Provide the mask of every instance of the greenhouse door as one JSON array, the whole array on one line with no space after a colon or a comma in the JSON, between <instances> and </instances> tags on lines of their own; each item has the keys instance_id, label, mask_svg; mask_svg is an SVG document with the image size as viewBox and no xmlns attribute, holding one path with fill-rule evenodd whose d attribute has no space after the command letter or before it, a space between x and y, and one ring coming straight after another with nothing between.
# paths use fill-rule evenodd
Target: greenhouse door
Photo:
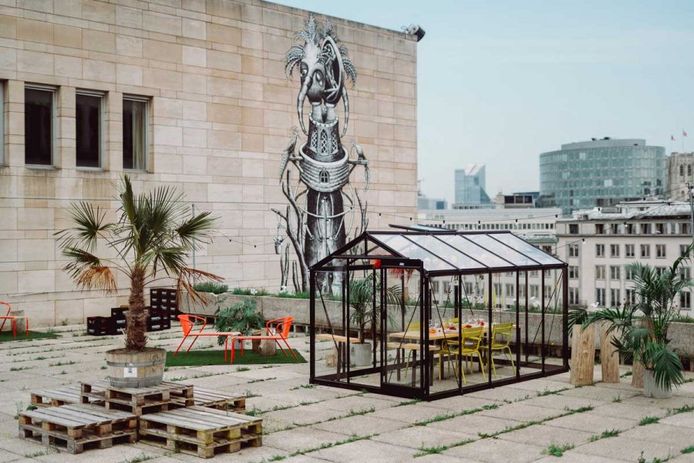
<instances>
[{"instance_id":1,"label":"greenhouse door","mask_svg":"<svg viewBox=\"0 0 694 463\"><path fill-rule=\"evenodd\" d=\"M423 384L427 374L425 366L427 352L422 348L425 324L422 319L422 294L421 271L419 267L398 266L384 263L380 270L380 284L377 290L379 298L376 302L380 309L380 343L381 387L384 393L407 397L422 397L424 393Z\"/></svg>"}]
</instances>

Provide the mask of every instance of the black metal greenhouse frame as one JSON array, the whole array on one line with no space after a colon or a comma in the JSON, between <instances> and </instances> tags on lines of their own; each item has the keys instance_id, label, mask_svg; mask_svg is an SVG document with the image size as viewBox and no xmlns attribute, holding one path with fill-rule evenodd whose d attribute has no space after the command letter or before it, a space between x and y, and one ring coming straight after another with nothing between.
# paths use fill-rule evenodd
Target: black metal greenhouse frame
<instances>
[{"instance_id":1,"label":"black metal greenhouse frame","mask_svg":"<svg viewBox=\"0 0 694 463\"><path fill-rule=\"evenodd\" d=\"M475 231L465 232L403 229L365 232L310 268L310 383L423 400L434 400L562 373L569 370L568 313L568 265L536 248L540 252L558 262L545 265L498 239L498 235L511 232L503 231ZM487 349L487 378L485 382L464 386L458 376L458 388L431 392L434 355L427 347L430 343L428 321L433 318L430 280L437 277L457 277L457 284L454 288L454 312L458 319L458 333L461 333L463 277L467 275L487 275L487 339L491 339L494 310L492 276L496 274L515 272L515 334L518 345L515 352L515 375L494 380L489 363L493 354L491 349ZM396 268L416 270L420 274L418 306L421 346L418 366L419 382L410 386L385 382L388 371L396 366L386 364L386 316L376 317L376 310L386 310L387 270ZM356 271L380 272L380 291L376 286L375 277L372 306L374 320L378 319L380 333L375 323L371 323L371 341L380 345L380 357L376 355L377 348L373 345L373 358L370 366L352 369L350 358L350 317L349 285L351 273ZM318 287L318 275L323 273L342 272L342 294L341 335L332 334L334 345L338 348L336 337L343 337L344 348L338 349L338 372L316 375L316 339L317 333L316 316L319 303L328 316L324 298ZM510 265L493 267L468 255L484 269L469 270L456 267L442 255L438 255L417 243L416 236L432 236L441 243L452 246L438 237L445 235L458 235ZM548 364L545 325L547 306L545 290L545 273L549 270L559 270L561 274L561 325L562 329L561 364ZM540 271L541 305L540 362L529 362L528 357L528 272ZM410 242L450 265L452 269L435 270L427 269L421 259L409 258L379 239L378 235L401 235ZM474 241L475 235L485 235L534 262L530 265L516 265ZM520 276L524 272L524 294L525 362L521 355L521 311ZM380 385L366 384L352 380L358 376L381 373ZM370 249L381 248L392 255L370 254ZM539 371L521 374L521 366L535 368ZM458 369L462 368L462 355L457 355ZM460 249L452 247L451 252L456 251L466 256ZM340 363L344 371L340 371Z\"/></svg>"}]
</instances>

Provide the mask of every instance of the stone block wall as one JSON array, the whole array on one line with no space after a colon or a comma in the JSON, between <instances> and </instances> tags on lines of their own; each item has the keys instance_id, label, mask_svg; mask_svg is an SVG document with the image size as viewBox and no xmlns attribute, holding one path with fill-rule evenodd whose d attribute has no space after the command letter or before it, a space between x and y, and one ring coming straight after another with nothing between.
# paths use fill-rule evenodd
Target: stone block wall
<instances>
[{"instance_id":1,"label":"stone block wall","mask_svg":"<svg viewBox=\"0 0 694 463\"><path fill-rule=\"evenodd\" d=\"M64 264L53 233L69 224L66 208L72 201L85 199L113 210L115 190L122 172L122 100L124 93L149 97L147 172L130 172L137 191L164 184L177 185L197 211L212 210L219 219L215 240L195 255L197 267L225 276L228 285L278 289L280 271L272 240L278 223L269 208L285 205L277 179L280 155L288 142L292 127L299 125L294 111L299 79L286 80L283 59L309 12L255 0L153 0L149 1L49 0L0 0L0 84L3 90L3 146L0 170L0 296L26 312L34 326L79 321L90 315L107 314L110 307L126 302L123 280L117 295L78 291L61 268ZM356 86L350 90L351 122L344 144L360 143L369 159L373 183L368 193L370 229L384 228L389 223L402 223L415 214L417 167L416 108L416 39L401 33L331 17L359 73ZM46 84L57 88L53 168L42 169L24 165L24 83ZM105 91L103 168L96 171L75 167L75 92L79 89ZM357 170L353 181L357 186L364 180Z\"/></svg>"}]
</instances>

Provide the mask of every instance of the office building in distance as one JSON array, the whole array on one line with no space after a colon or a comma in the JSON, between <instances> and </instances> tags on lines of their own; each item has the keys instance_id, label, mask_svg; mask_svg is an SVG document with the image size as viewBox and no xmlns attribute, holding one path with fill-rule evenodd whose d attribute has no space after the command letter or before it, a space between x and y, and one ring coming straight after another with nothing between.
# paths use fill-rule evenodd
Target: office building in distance
<instances>
[{"instance_id":1,"label":"office building in distance","mask_svg":"<svg viewBox=\"0 0 694 463\"><path fill-rule=\"evenodd\" d=\"M455 170L455 201L453 205L453 209L470 209L489 208L493 207L492 201L486 191L486 170L484 165L478 164L473 164L461 169Z\"/></svg>"},{"instance_id":2,"label":"office building in distance","mask_svg":"<svg viewBox=\"0 0 694 463\"><path fill-rule=\"evenodd\" d=\"M624 201L663 196L665 192L667 175L665 149L659 146L649 146L644 139L613 139L607 137L584 142L564 144L560 150L542 153L540 157L540 189L543 202L549 202L561 208L565 214L570 214L573 210L616 205Z\"/></svg>"}]
</instances>

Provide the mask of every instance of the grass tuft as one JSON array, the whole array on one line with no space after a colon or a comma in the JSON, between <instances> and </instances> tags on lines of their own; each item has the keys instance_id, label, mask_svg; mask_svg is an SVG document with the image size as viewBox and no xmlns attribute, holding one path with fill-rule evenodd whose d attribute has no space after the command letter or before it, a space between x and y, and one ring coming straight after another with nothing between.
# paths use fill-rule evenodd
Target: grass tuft
<instances>
[{"instance_id":1,"label":"grass tuft","mask_svg":"<svg viewBox=\"0 0 694 463\"><path fill-rule=\"evenodd\" d=\"M643 418L639 421L639 426L643 426L656 423L660 422L658 417L651 416L647 416Z\"/></svg>"},{"instance_id":2,"label":"grass tuft","mask_svg":"<svg viewBox=\"0 0 694 463\"><path fill-rule=\"evenodd\" d=\"M612 430L606 430L604 431L600 434L591 436L589 440L590 442L594 442L598 440L604 439L606 438L615 437L619 435L620 431L615 429L610 429Z\"/></svg>"},{"instance_id":3,"label":"grass tuft","mask_svg":"<svg viewBox=\"0 0 694 463\"><path fill-rule=\"evenodd\" d=\"M569 450L574 448L574 444L557 444L551 443L542 453L556 457L562 457L564 453Z\"/></svg>"}]
</instances>

